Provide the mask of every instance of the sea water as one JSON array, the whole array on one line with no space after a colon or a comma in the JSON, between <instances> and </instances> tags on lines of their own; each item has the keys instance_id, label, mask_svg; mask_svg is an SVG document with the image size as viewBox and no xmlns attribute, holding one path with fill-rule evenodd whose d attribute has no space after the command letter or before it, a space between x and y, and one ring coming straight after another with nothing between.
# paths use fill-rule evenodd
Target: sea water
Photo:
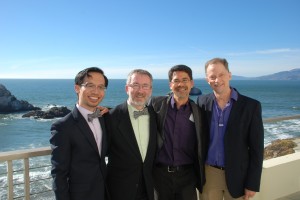
<instances>
[{"instance_id":1,"label":"sea water","mask_svg":"<svg viewBox=\"0 0 300 200\"><path fill-rule=\"evenodd\" d=\"M251 80L231 80L231 86L236 88L240 93L256 99L260 101L262 105L262 112L263 118L269 118L287 116L300 115L300 81L273 81ZM59 80L55 79L44 80L36 79L0 79L0 84L5 85L8 90L18 99L27 101L35 106L42 108L42 110L47 110L54 106L66 106L71 110L75 105L77 98L74 88L74 81L70 79ZM50 130L51 124L58 119L44 119L22 118L24 113L0 114L0 151L6 151L49 146ZM277 122L264 124L265 130L265 144L269 144L272 140L300 136L300 119L294 119ZM123 102L128 98L125 89L126 79L111 79L109 83L106 95L101 105L109 107L113 107ZM169 84L167 79L161 79L153 81L153 96L165 95L170 91ZM201 89L204 95L211 92L209 85L203 79L195 79L195 86ZM196 100L195 95L190 98Z\"/></svg>"}]
</instances>

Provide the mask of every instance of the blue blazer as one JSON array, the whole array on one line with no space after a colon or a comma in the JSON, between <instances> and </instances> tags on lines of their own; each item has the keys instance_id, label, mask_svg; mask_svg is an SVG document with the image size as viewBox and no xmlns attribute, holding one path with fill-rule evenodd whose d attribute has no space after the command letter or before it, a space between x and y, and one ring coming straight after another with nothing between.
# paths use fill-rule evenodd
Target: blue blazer
<instances>
[{"instance_id":1,"label":"blue blazer","mask_svg":"<svg viewBox=\"0 0 300 200\"><path fill-rule=\"evenodd\" d=\"M227 127L224 138L225 164L225 172L227 187L232 197L237 198L244 195L244 189L246 188L250 190L259 192L263 161L264 143L264 131L261 111L261 106L260 102L245 96L238 93L238 98L236 102L234 101L229 117ZM208 130L206 134L206 156L208 151L209 139L209 133L211 122L214 97L213 93L199 96L197 100L198 105L205 111L205 123L208 127L205 129Z\"/></svg>"},{"instance_id":2,"label":"blue blazer","mask_svg":"<svg viewBox=\"0 0 300 200\"><path fill-rule=\"evenodd\" d=\"M52 167L51 173L53 178L53 189L57 200L80 200L84 199L93 200L105 200L105 186L106 168L105 157L107 149L107 140L105 124L103 117L99 118L102 129L102 142L101 157L100 157L94 136L88 124L77 108L75 107L72 112L67 115L53 124L51 128L51 132L52 136L50 140L52 151L51 157Z\"/></svg>"}]
</instances>

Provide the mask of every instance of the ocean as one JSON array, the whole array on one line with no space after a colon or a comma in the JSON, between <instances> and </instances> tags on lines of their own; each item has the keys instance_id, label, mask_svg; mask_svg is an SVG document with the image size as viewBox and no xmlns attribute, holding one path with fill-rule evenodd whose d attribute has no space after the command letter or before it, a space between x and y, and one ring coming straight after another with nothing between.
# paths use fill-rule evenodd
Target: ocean
<instances>
[{"instance_id":1,"label":"ocean","mask_svg":"<svg viewBox=\"0 0 300 200\"><path fill-rule=\"evenodd\" d=\"M300 81L278 81L246 80L231 80L231 86L236 88L239 92L243 94L258 100L262 103L263 119L299 115L300 113ZM47 110L54 106L65 106L72 110L76 102L77 97L74 91L74 81L70 79L58 80L51 79L47 80L33 79L0 79L0 84L3 84L18 100L25 100L37 107ZM51 124L58 119L47 119L21 118L24 113L0 114L0 152L49 146L50 130ZM287 120L269 123L264 123L265 135L264 144L268 145L272 140L296 137L300 137L300 119ZM128 98L125 92L125 79L111 79L109 83L105 98L101 104L102 106L113 107L123 102ZM167 79L154 80L153 87L153 96L164 95L170 92ZM0 199L7 199L7 193L5 188L7 184L5 175L6 167L6 163L0 163ZM195 86L201 89L202 93L205 94L212 92L209 86L203 79L195 79ZM31 178L44 177L49 177L50 166L42 170L31 173ZM42 196L30 197L33 199L54 199L53 193L49 192ZM47 182L34 186L36 190L45 187L51 188L51 178ZM23 182L22 173L13 178L18 182ZM49 157L38 159L35 163L41 162L50 161ZM16 194L22 195L22 189L17 189ZM18 169L22 165L21 163L16 165ZM197 96L191 96L192 99L196 100Z\"/></svg>"},{"instance_id":2,"label":"ocean","mask_svg":"<svg viewBox=\"0 0 300 200\"><path fill-rule=\"evenodd\" d=\"M264 119L277 117L299 115L300 113L300 81L274 81L252 80L231 80L231 86L236 88L239 92L243 94L258 100L262 103L262 113ZM59 80L55 79L44 80L40 79L0 79L0 83L4 85L17 99L27 101L35 106L42 108L42 110L46 110L54 106L67 106L70 110L74 107L77 97L74 91L74 80L68 79ZM11 114L0 114L0 152L40 147L49 146L50 126L56 119L45 120L45 119L22 118L23 113L13 113ZM300 136L300 119L294 119L277 122L264 124L265 132L265 146L273 140ZM113 107L123 102L128 98L125 92L125 79L111 79L109 83L104 100L101 105L109 107ZM170 91L167 79L159 79L153 81L153 96L165 95ZM212 92L209 86L203 79L195 79L195 86L201 89L202 93L205 94ZM195 100L195 96L190 97Z\"/></svg>"}]
</instances>

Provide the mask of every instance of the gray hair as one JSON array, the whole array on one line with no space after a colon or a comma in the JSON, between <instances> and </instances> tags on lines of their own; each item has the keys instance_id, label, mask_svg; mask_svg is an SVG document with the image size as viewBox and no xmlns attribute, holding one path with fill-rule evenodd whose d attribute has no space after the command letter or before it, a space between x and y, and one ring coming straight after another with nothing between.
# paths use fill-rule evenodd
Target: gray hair
<instances>
[{"instance_id":1,"label":"gray hair","mask_svg":"<svg viewBox=\"0 0 300 200\"><path fill-rule=\"evenodd\" d=\"M149 77L151 81L151 83L153 82L153 78L151 74L151 73L146 70L140 69L135 69L133 70L128 74L126 84L129 84L131 81L132 75L135 74L140 74L145 75Z\"/></svg>"}]
</instances>

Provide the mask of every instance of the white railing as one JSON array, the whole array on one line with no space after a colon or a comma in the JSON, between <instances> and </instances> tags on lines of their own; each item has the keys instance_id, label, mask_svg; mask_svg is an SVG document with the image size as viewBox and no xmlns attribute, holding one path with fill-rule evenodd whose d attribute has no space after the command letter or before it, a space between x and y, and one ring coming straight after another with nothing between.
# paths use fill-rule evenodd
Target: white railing
<instances>
[{"instance_id":1,"label":"white railing","mask_svg":"<svg viewBox=\"0 0 300 200\"><path fill-rule=\"evenodd\" d=\"M39 199L43 195L49 196L53 196L51 186L50 167L50 160L49 156L52 150L48 147L39 148L6 152L1 152L0 155L1 172L0 173L0 195L1 199L6 199L10 200L15 199L23 199L27 200L32 199ZM6 166L6 169L2 169Z\"/></svg>"},{"instance_id":2,"label":"white railing","mask_svg":"<svg viewBox=\"0 0 300 200\"><path fill-rule=\"evenodd\" d=\"M20 199L30 200L37 199L54 199L53 190L52 192L51 183L52 179L50 175L51 164L50 163L50 155L51 151L50 147L42 147L44 148L39 148L6 152L0 152L0 199L9 199L7 200ZM262 180L262 189L255 199L261 199L261 197L268 194L268 190L263 187L266 179L266 172L270 170L266 166L270 161L265 161L264 166ZM300 114L296 116L284 117L268 119L264 119L264 123L274 122L283 120L300 118ZM289 173L293 175L297 170L282 170L285 174ZM277 173L272 174L272 179L283 172ZM282 165L290 166L290 162L279 164ZM297 169L300 169L300 160L297 165ZM298 154L290 155L293 157ZM272 169L278 169L273 166ZM295 179L299 180L300 176ZM283 160L284 158L278 158ZM299 161L299 158L295 159ZM287 195L286 193L281 195Z\"/></svg>"}]
</instances>

